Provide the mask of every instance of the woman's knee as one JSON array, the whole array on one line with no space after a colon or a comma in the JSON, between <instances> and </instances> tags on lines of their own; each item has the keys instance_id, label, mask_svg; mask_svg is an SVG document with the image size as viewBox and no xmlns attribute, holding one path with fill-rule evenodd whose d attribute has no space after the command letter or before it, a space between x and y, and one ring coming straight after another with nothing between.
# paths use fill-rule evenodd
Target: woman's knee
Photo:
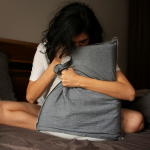
<instances>
[{"instance_id":1,"label":"woman's knee","mask_svg":"<svg viewBox=\"0 0 150 150\"><path fill-rule=\"evenodd\" d=\"M132 132L130 133L137 132L141 131L144 127L144 122L143 115L139 112L135 111L131 111L133 112L129 115L131 116L127 116L129 117L127 121L126 120L127 125L126 126L127 130L126 128L127 132Z\"/></svg>"},{"instance_id":2,"label":"woman's knee","mask_svg":"<svg viewBox=\"0 0 150 150\"><path fill-rule=\"evenodd\" d=\"M143 116L139 111L137 115L136 113L137 116L134 118L138 120L136 120L137 122L137 126L135 128L135 132L137 132L141 131L144 127L144 117Z\"/></svg>"},{"instance_id":3,"label":"woman's knee","mask_svg":"<svg viewBox=\"0 0 150 150\"><path fill-rule=\"evenodd\" d=\"M7 104L4 100L3 102L0 102L0 123L3 123L6 118L7 118L7 114L8 108Z\"/></svg>"}]
</instances>

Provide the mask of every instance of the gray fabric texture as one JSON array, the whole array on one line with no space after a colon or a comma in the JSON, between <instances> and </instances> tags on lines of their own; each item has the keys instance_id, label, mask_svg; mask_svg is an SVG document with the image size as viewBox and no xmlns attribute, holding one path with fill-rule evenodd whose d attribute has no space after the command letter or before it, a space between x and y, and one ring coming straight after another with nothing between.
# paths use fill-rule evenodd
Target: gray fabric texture
<instances>
[{"instance_id":1,"label":"gray fabric texture","mask_svg":"<svg viewBox=\"0 0 150 150\"><path fill-rule=\"evenodd\" d=\"M88 90L81 88L73 88L63 87L61 81L49 94L44 103L42 107L38 118L37 127L37 131L41 130L45 130L70 134L75 135L91 137L110 140L118 140L122 139L121 126L121 108L120 101L112 97L96 92ZM75 51L71 54L71 58L70 67L74 69L77 74L87 77L100 80L109 81L116 81L116 73L117 51L118 42L117 38L112 39L114 40L108 42L97 44L85 46L77 47ZM61 67L59 66L59 72ZM64 66L61 68L65 69Z\"/></svg>"},{"instance_id":2,"label":"gray fabric texture","mask_svg":"<svg viewBox=\"0 0 150 150\"><path fill-rule=\"evenodd\" d=\"M9 75L8 64L8 56L5 54L1 52L0 53L0 98L1 100L5 100L16 101L15 95L13 91L13 88L11 80Z\"/></svg>"}]
</instances>

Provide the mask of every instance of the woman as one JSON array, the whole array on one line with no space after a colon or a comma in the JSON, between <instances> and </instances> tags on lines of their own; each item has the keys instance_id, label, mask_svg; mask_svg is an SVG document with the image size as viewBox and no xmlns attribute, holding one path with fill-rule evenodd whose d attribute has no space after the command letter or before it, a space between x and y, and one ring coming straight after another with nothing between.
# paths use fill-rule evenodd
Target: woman
<instances>
[{"instance_id":1,"label":"woman","mask_svg":"<svg viewBox=\"0 0 150 150\"><path fill-rule=\"evenodd\" d=\"M95 16L93 12L89 7L82 3L73 3L64 7L56 13L55 17L50 21L49 27L43 40L43 42L46 38L47 43L41 43L38 47L34 59L33 66L31 74L29 83L27 89L27 93L26 97L29 103L24 102L20 102L0 101L0 124L16 126L30 129L35 131L38 116L41 106L55 78L55 74L53 71L54 66L60 63L62 58L67 55L74 51L76 46L84 46L90 44L103 42L103 37L102 35L103 31L101 26ZM102 93L115 98L124 100L133 101L135 97L135 91L117 65L116 70L116 82L104 81L87 78L77 75L73 69L69 68L63 71L61 77L63 86L70 87L81 87L90 90ZM138 132L143 129L144 126L143 117L140 113L132 110L126 109L122 109L122 132ZM38 105L34 103L40 104Z\"/></svg>"}]
</instances>

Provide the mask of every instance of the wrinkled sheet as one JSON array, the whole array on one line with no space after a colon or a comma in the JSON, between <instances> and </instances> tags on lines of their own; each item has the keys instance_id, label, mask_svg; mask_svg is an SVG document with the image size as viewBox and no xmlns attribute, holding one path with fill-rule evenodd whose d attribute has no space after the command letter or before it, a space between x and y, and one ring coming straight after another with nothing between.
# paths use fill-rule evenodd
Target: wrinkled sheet
<instances>
[{"instance_id":1,"label":"wrinkled sheet","mask_svg":"<svg viewBox=\"0 0 150 150\"><path fill-rule=\"evenodd\" d=\"M4 125L0 125L0 150L51 150L150 150L150 127L143 130L142 132L138 133L132 133L124 134L124 140L120 141L107 141L89 142L88 140L80 141L75 139L71 140L69 140L53 136L26 129L17 127L8 126Z\"/></svg>"}]
</instances>

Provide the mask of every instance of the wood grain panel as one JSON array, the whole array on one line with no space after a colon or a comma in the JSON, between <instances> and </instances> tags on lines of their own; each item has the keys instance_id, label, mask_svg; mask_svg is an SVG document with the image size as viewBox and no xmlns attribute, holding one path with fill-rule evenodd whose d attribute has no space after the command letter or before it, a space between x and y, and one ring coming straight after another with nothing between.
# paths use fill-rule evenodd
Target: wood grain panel
<instances>
[{"instance_id":1,"label":"wood grain panel","mask_svg":"<svg viewBox=\"0 0 150 150\"><path fill-rule=\"evenodd\" d=\"M15 94L18 101L26 101L26 89L28 84L31 71L33 58L38 45L37 43L32 43L20 41L13 40L0 38L0 51L6 52L8 54L9 58L9 69L10 75L12 82Z\"/></svg>"},{"instance_id":2,"label":"wood grain panel","mask_svg":"<svg viewBox=\"0 0 150 150\"><path fill-rule=\"evenodd\" d=\"M35 52L38 45L39 44L34 43L24 42L14 40L4 39L0 38L0 51L2 51L7 52L9 56L10 62L17 62L28 63L32 63Z\"/></svg>"}]
</instances>

